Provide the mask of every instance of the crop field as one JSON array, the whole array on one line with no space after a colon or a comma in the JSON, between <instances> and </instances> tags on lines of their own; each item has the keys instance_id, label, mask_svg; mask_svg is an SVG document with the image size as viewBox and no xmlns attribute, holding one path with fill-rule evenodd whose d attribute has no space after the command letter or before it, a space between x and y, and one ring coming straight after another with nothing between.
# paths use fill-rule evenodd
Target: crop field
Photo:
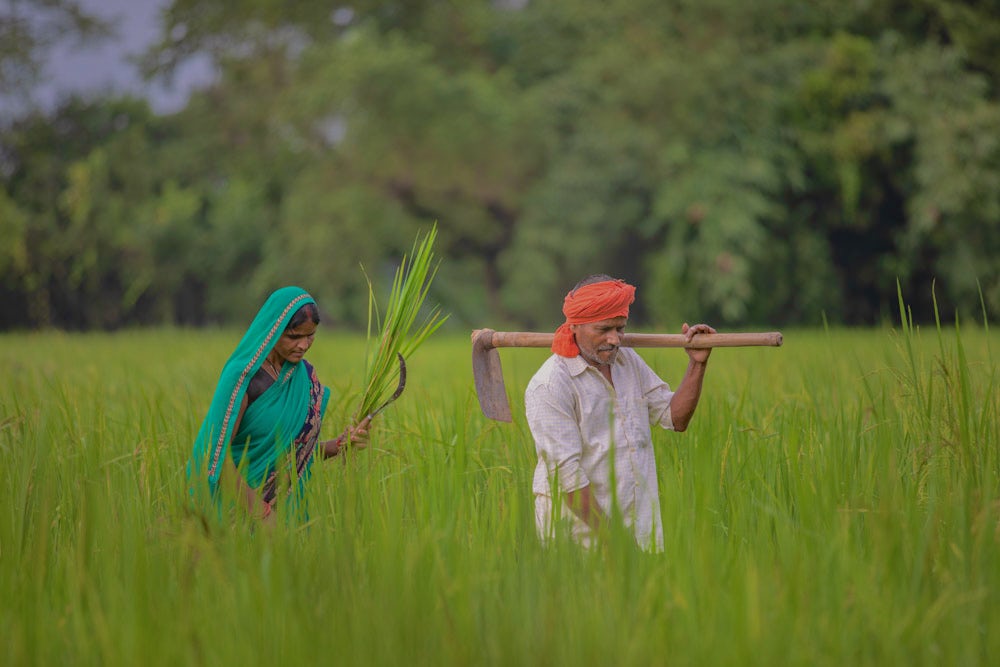
<instances>
[{"instance_id":1,"label":"crop field","mask_svg":"<svg viewBox=\"0 0 1000 667\"><path fill-rule=\"evenodd\" d=\"M315 465L308 489L309 520L256 528L243 518L204 519L188 506L184 467L222 365L242 331L145 330L110 334L25 333L0 335L0 475L5 501L0 508L0 651L8 665L972 665L1000 663L1000 339L983 325L785 331L781 348L718 349L711 356L701 404L687 433L654 431L666 550L660 555L640 553L628 539L613 539L590 552L560 541L543 548L535 537L531 483L536 453L523 416L523 390L546 350L500 350L515 422L497 423L483 417L474 394L468 333L438 332L408 360L409 382L401 398L377 418L370 447ZM308 357L333 392L323 435L339 434L355 406L364 364L365 340L323 326ZM661 376L675 387L687 363L681 350L639 350Z\"/></svg>"}]
</instances>

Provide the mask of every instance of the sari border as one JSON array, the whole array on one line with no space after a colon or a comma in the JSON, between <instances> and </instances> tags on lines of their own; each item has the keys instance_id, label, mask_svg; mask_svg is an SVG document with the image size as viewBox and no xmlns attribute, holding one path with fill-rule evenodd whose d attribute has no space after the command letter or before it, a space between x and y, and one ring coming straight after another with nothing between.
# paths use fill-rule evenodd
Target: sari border
<instances>
[{"instance_id":1,"label":"sari border","mask_svg":"<svg viewBox=\"0 0 1000 667\"><path fill-rule=\"evenodd\" d=\"M214 448L211 466L209 468L208 475L210 479L215 475L224 445L233 409L242 386L253 367L264 352L278 329L283 323L291 308L304 299L311 299L309 294L300 294L288 304L277 319L249 362L242 371L233 389L225 414L217 443Z\"/></svg>"}]
</instances>

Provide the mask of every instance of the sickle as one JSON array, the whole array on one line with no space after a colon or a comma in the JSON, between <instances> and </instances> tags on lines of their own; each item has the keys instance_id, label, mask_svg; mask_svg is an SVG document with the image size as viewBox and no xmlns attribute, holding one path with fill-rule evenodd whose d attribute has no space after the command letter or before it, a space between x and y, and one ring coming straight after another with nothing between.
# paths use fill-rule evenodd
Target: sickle
<instances>
[{"instance_id":1,"label":"sickle","mask_svg":"<svg viewBox=\"0 0 1000 667\"><path fill-rule=\"evenodd\" d=\"M377 408L367 415L367 419L371 419L379 413L400 396L404 390L406 382L406 370L405 361L401 353L397 352L399 364L399 382L394 392L389 399Z\"/></svg>"}]
</instances>

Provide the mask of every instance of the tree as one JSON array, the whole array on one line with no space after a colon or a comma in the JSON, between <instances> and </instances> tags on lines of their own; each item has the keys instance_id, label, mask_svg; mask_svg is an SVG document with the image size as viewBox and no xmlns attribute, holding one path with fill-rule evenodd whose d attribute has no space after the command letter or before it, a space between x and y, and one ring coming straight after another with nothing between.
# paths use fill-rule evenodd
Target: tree
<instances>
[{"instance_id":1,"label":"tree","mask_svg":"<svg viewBox=\"0 0 1000 667\"><path fill-rule=\"evenodd\" d=\"M110 25L87 12L74 0L14 0L5 4L0 11L0 92L0 97L7 97L10 105L23 98L41 74L46 53L56 42L69 40L90 41L109 36L112 30Z\"/></svg>"},{"instance_id":2,"label":"tree","mask_svg":"<svg viewBox=\"0 0 1000 667\"><path fill-rule=\"evenodd\" d=\"M165 17L162 42L148 57L150 72L163 74L192 53L209 53L221 75L177 114L159 118L119 100L71 104L13 125L0 137L0 229L13 240L0 254L0 289L32 323L113 327L122 322L223 322L251 310L261 294L285 282L309 285L340 325L364 326L369 278L382 288L415 233L437 222L443 263L434 287L456 324L549 327L559 321L557 303L580 275L603 271L627 277L643 289L635 320L639 326L676 327L686 317L727 325L820 322L872 323L894 313L898 280L920 320L933 316L930 286L964 312L1000 307L1000 160L994 18L989 1L928 0L870 3L707 0L540 0L524 3L358 2L334 8L320 2L174 0Z\"/></svg>"},{"instance_id":3,"label":"tree","mask_svg":"<svg viewBox=\"0 0 1000 667\"><path fill-rule=\"evenodd\" d=\"M100 220L93 213L94 198L86 196L95 177L101 163L108 164L106 143L121 135L129 136L150 117L148 106L134 100L113 100L99 105L70 99L50 115L38 111L17 121L0 136L0 158L5 196L15 205L22 223L17 225L22 236L12 239L15 248L23 245L27 254L26 261L9 265L5 284L23 299L23 323L77 327L95 324L84 311L99 312L101 298L89 305L83 297L92 295L103 280L99 274L89 275L96 261L112 263L106 255L110 243L109 236L118 233L115 220ZM140 172L133 167L142 160L136 159L113 165L131 178ZM136 194L132 202L142 200ZM117 182L114 176L107 182Z\"/></svg>"}]
</instances>

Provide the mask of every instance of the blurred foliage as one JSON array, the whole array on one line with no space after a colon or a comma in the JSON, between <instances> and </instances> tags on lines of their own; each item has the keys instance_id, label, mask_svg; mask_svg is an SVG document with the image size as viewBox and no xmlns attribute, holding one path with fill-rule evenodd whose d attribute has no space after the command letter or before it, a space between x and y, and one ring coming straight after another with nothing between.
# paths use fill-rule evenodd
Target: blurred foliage
<instances>
[{"instance_id":1,"label":"blurred foliage","mask_svg":"<svg viewBox=\"0 0 1000 667\"><path fill-rule=\"evenodd\" d=\"M56 42L71 40L79 42L93 41L111 36L113 32L112 26L84 10L76 0L8 0L0 5L0 97L7 101L24 96L43 74L45 55Z\"/></svg>"},{"instance_id":2,"label":"blurred foliage","mask_svg":"<svg viewBox=\"0 0 1000 667\"><path fill-rule=\"evenodd\" d=\"M893 317L898 280L918 320L933 317L932 282L944 306L975 317L1000 312L1000 12L996 0L845 1L693 0L366 1L335 7L316 0L175 0L163 15L162 38L142 62L149 76L167 77L188 57L210 55L222 74L177 114L156 117L142 102L119 99L69 100L53 112L29 112L0 132L0 295L9 306L0 315L0 327L110 328L131 324L240 322L271 289L291 282L308 288L338 325L364 326L368 276L385 291L408 241L436 222L442 263L430 299L452 314L450 325L551 328L559 322L562 296L583 275L606 271L640 286L633 321L640 326L677 328L682 321L709 321L723 327L830 323L869 324Z\"/></svg>"}]
</instances>

